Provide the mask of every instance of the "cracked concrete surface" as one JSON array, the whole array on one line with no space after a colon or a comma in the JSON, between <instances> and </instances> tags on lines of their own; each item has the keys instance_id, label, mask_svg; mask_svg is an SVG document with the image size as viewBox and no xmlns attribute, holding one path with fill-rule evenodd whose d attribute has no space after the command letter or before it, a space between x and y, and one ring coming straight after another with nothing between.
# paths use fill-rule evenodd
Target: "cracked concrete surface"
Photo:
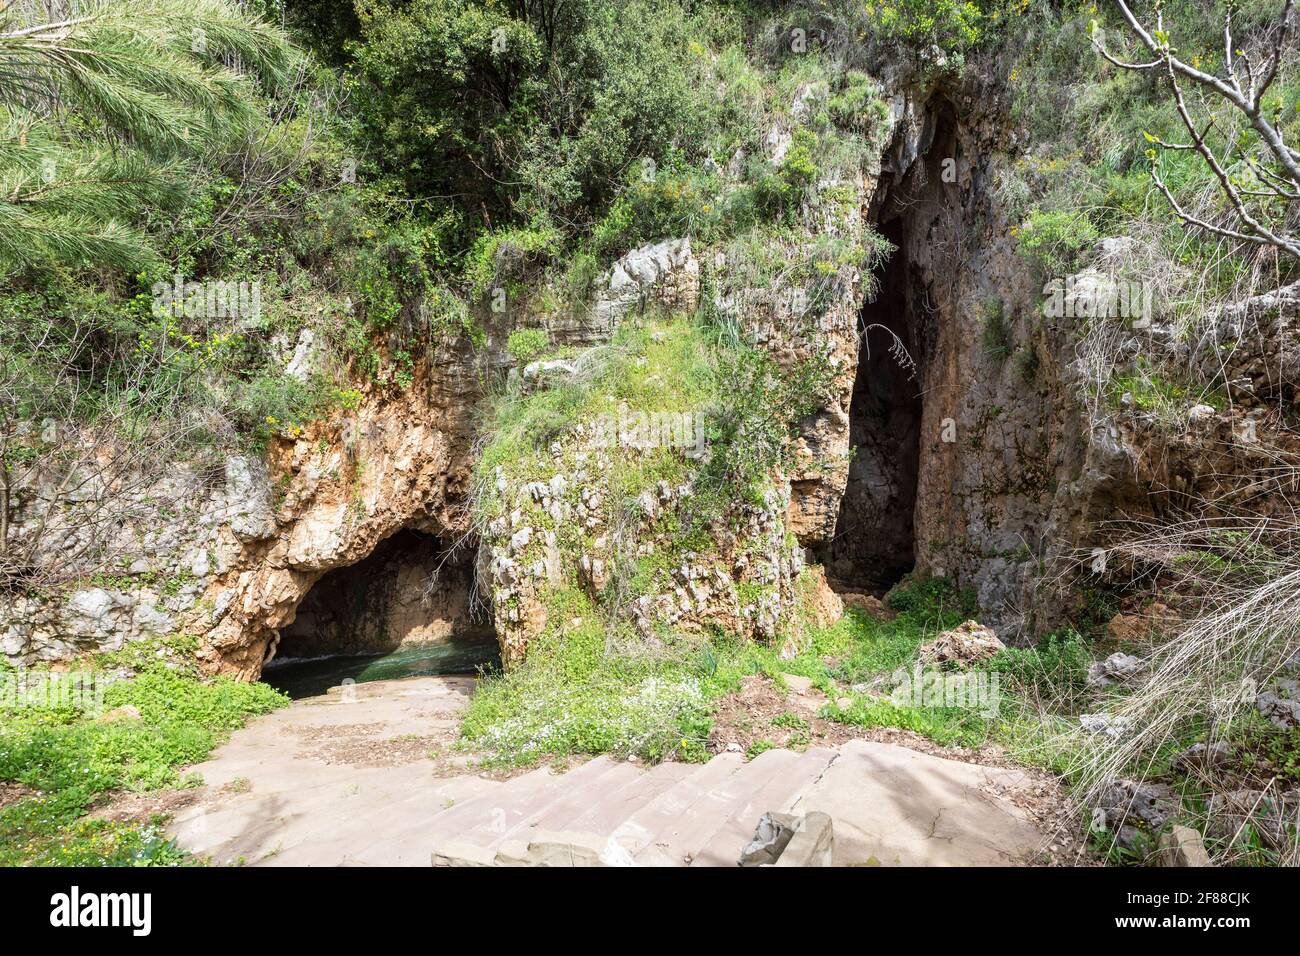
<instances>
[{"instance_id":1,"label":"cracked concrete surface","mask_svg":"<svg viewBox=\"0 0 1300 956\"><path fill-rule=\"evenodd\" d=\"M839 756L794 807L794 813L825 812L834 819L834 865L890 865L987 866L1031 863L1044 840L1029 814L1003 797L1002 792L1029 786L1031 778L1018 771L953 761L890 744L859 740L840 745Z\"/></svg>"}]
</instances>

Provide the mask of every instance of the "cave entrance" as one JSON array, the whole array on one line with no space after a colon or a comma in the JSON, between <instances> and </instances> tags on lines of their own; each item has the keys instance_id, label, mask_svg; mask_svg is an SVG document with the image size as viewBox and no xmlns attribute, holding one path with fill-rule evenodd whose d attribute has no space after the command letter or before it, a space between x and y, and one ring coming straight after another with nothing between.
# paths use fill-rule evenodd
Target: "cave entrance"
<instances>
[{"instance_id":1,"label":"cave entrance","mask_svg":"<svg viewBox=\"0 0 1300 956\"><path fill-rule=\"evenodd\" d=\"M383 541L362 561L326 572L301 601L294 620L282 629L275 657L263 670L263 680L296 696L320 693L348 678L358 682L407 676L471 672L500 664L494 629L472 600L474 572L472 548L451 549L442 538L411 529L403 529Z\"/></svg>"},{"instance_id":2,"label":"cave entrance","mask_svg":"<svg viewBox=\"0 0 1300 956\"><path fill-rule=\"evenodd\" d=\"M860 352L850 407L850 445L855 449L834 535L825 562L833 578L845 588L883 592L913 568L915 557L914 526L919 468L922 413L922 389L919 371L910 363L918 357L919 330L912 314L907 245L901 216L880 223L878 229L897 249L876 271L877 294L863 306L860 316Z\"/></svg>"}]
</instances>

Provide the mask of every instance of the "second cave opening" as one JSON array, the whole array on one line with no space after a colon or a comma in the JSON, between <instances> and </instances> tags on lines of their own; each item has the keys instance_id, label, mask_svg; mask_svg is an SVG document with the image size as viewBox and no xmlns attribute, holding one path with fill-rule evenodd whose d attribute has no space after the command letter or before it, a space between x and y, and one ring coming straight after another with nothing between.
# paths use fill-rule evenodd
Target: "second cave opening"
<instances>
[{"instance_id":1,"label":"second cave opening","mask_svg":"<svg viewBox=\"0 0 1300 956\"><path fill-rule=\"evenodd\" d=\"M879 224L879 230L896 249L876 271L876 294L861 309L859 358L850 405L850 445L854 450L834 536L823 557L832 577L845 588L883 592L913 568L915 557L914 526L919 468L923 390L916 365L920 336L914 311L903 217L898 216Z\"/></svg>"}]
</instances>

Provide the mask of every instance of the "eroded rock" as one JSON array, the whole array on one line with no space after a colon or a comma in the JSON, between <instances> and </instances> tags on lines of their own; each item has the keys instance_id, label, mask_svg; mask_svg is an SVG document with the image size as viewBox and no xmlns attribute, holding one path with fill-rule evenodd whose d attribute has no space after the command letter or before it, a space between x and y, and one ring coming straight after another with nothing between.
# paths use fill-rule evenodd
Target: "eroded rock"
<instances>
[{"instance_id":1,"label":"eroded rock","mask_svg":"<svg viewBox=\"0 0 1300 956\"><path fill-rule=\"evenodd\" d=\"M951 630L943 632L934 640L923 645L918 652L918 659L923 663L935 665L952 664L967 666L985 660L1004 650L1005 646L992 629L969 619Z\"/></svg>"},{"instance_id":2,"label":"eroded rock","mask_svg":"<svg viewBox=\"0 0 1300 956\"><path fill-rule=\"evenodd\" d=\"M1300 726L1300 683L1295 680L1282 680L1274 688L1266 690L1258 695L1255 702L1258 711L1280 729L1290 729Z\"/></svg>"},{"instance_id":3,"label":"eroded rock","mask_svg":"<svg viewBox=\"0 0 1300 956\"><path fill-rule=\"evenodd\" d=\"M1101 661L1095 661L1090 665L1087 676L1087 685L1095 687L1105 687L1129 682L1142 672L1145 666L1141 659L1118 651Z\"/></svg>"}]
</instances>

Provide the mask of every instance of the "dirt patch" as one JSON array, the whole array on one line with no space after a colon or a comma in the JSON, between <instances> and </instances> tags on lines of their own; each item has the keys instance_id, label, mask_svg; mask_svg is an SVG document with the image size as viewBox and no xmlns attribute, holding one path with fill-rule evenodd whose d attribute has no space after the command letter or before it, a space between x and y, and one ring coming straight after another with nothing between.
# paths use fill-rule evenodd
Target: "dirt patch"
<instances>
[{"instance_id":1,"label":"dirt patch","mask_svg":"<svg viewBox=\"0 0 1300 956\"><path fill-rule=\"evenodd\" d=\"M308 753L298 753L299 758L306 756L333 764L343 764L360 767L383 767L407 764L425 759L445 741L439 736L423 736L411 734L383 739L359 736L325 742L313 749Z\"/></svg>"},{"instance_id":2,"label":"dirt patch","mask_svg":"<svg viewBox=\"0 0 1300 956\"><path fill-rule=\"evenodd\" d=\"M9 782L0 781L0 810L28 796L36 792L20 784Z\"/></svg>"},{"instance_id":3,"label":"dirt patch","mask_svg":"<svg viewBox=\"0 0 1300 956\"><path fill-rule=\"evenodd\" d=\"M390 725L385 721L341 725L319 725L302 727L293 731L301 744L293 756L298 759L317 760L328 764L366 768L391 767L431 760L433 775L441 777L470 773L495 780L505 780L529 771L532 767L485 766L487 755L461 749L458 729L450 727L427 734L390 734Z\"/></svg>"},{"instance_id":4,"label":"dirt patch","mask_svg":"<svg viewBox=\"0 0 1300 956\"><path fill-rule=\"evenodd\" d=\"M386 767L411 763L427 758L431 752L445 744L451 734L403 734L392 736L384 736L388 726L384 721L346 725L305 726L294 731L301 744L294 756L298 758L359 767Z\"/></svg>"},{"instance_id":5,"label":"dirt patch","mask_svg":"<svg viewBox=\"0 0 1300 956\"><path fill-rule=\"evenodd\" d=\"M88 813L88 818L117 823L149 823L154 816L167 817L196 802L202 792L200 788L156 791L143 793L117 792L109 795L106 803Z\"/></svg>"},{"instance_id":6,"label":"dirt patch","mask_svg":"<svg viewBox=\"0 0 1300 956\"><path fill-rule=\"evenodd\" d=\"M885 622L892 621L898 616L896 612L883 603L880 597L865 591L853 590L841 590L837 592L845 609L854 609L871 618Z\"/></svg>"}]
</instances>

